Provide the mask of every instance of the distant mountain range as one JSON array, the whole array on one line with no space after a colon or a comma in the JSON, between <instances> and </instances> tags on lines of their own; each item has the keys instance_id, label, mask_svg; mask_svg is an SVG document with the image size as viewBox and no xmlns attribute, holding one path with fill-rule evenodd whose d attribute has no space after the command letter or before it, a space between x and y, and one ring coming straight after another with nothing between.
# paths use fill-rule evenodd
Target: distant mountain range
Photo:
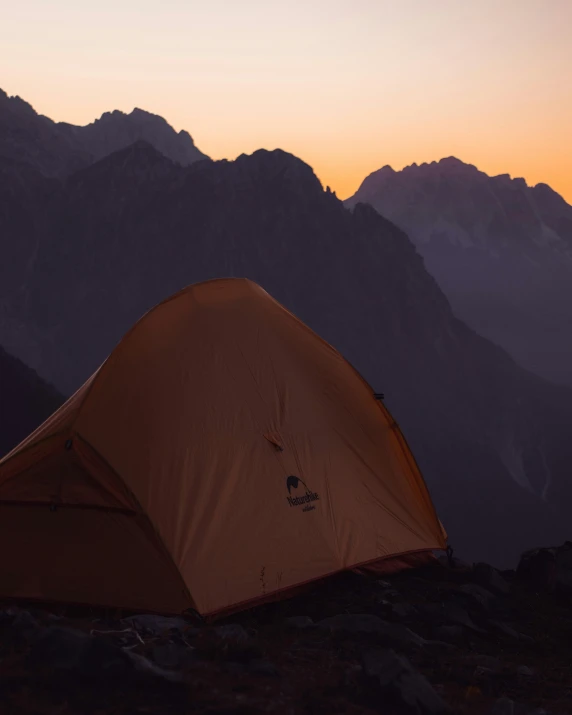
<instances>
[{"instance_id":1,"label":"distant mountain range","mask_svg":"<svg viewBox=\"0 0 572 715\"><path fill-rule=\"evenodd\" d=\"M0 456L4 455L20 442L57 409L64 401L63 396L38 376L35 372L0 348Z\"/></svg>"},{"instance_id":2,"label":"distant mountain range","mask_svg":"<svg viewBox=\"0 0 572 715\"><path fill-rule=\"evenodd\" d=\"M46 117L38 114L30 105L19 97L10 97L0 88L0 156L25 163L45 176L63 177L139 140L148 141L167 157L185 166L208 157L197 149L191 136L185 131L177 132L161 117L135 108L129 115L118 111L106 112L97 121L85 126L77 126L66 123L57 123Z\"/></svg>"},{"instance_id":3,"label":"distant mountain range","mask_svg":"<svg viewBox=\"0 0 572 715\"><path fill-rule=\"evenodd\" d=\"M490 177L476 168L451 157L431 164L413 165L398 172L387 166L367 177L355 195L345 202L349 208L360 202L368 203L407 232L423 256L427 267L450 300L455 313L481 334L503 346L524 366L551 380L572 385L572 207L546 184L528 187L524 179L512 179L507 175Z\"/></svg>"},{"instance_id":4,"label":"distant mountain range","mask_svg":"<svg viewBox=\"0 0 572 715\"><path fill-rule=\"evenodd\" d=\"M343 353L385 398L401 425L427 479L441 517L459 554L503 565L514 564L519 551L540 543L570 539L572 390L555 386L521 368L508 354L455 318L447 299L405 233L365 204L349 210L329 191L325 191L309 166L283 151L259 151L232 161L173 162L148 142L139 141L63 177L39 172L37 163L21 160L32 151L21 149L20 160L0 155L0 343L68 395L98 367L129 327L151 306L191 282L224 276L244 276L256 281Z\"/></svg>"}]
</instances>

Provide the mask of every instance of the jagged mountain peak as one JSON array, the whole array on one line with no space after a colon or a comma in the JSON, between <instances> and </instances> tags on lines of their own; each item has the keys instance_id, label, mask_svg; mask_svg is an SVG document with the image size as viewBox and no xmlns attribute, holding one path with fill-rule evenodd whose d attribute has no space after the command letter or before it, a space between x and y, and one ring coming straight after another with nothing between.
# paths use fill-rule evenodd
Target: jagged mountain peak
<instances>
[{"instance_id":1,"label":"jagged mountain peak","mask_svg":"<svg viewBox=\"0 0 572 715\"><path fill-rule=\"evenodd\" d=\"M171 129L175 131L167 121L166 119L159 115L150 112L136 106L131 112L125 112L117 109L110 111L104 112L100 117L95 119L91 124L95 124L108 122L113 122L118 120L130 122L143 122Z\"/></svg>"},{"instance_id":2,"label":"jagged mountain peak","mask_svg":"<svg viewBox=\"0 0 572 715\"><path fill-rule=\"evenodd\" d=\"M521 364L547 378L572 384L570 323L572 318L572 206L545 184L530 188L524 178L506 173L490 176L452 156L437 162L406 168L399 172L379 171L366 178L356 194L345 202L348 207L366 201L405 231L416 244L428 267L448 296L456 313L477 331L506 348Z\"/></svg>"},{"instance_id":3,"label":"jagged mountain peak","mask_svg":"<svg viewBox=\"0 0 572 715\"><path fill-rule=\"evenodd\" d=\"M310 198L318 194L324 194L324 188L314 171L307 163L290 153L280 149L269 150L265 149L259 149L250 154L241 154L232 162L228 162L232 167L233 173L238 171L250 180L265 183L278 182L282 188L306 198ZM333 198L333 193L327 195Z\"/></svg>"},{"instance_id":4,"label":"jagged mountain peak","mask_svg":"<svg viewBox=\"0 0 572 715\"><path fill-rule=\"evenodd\" d=\"M32 105L18 95L10 95L0 88L0 108L3 104L10 111L17 113L40 117L40 116L32 106Z\"/></svg>"},{"instance_id":5,"label":"jagged mountain peak","mask_svg":"<svg viewBox=\"0 0 572 715\"><path fill-rule=\"evenodd\" d=\"M19 97L9 97L5 91L0 92L0 154L32 166L47 177L64 177L140 140L145 140L174 162L187 166L197 161L209 158L197 148L191 135L186 131L177 131L162 117L137 107L129 113L118 110L106 112L89 124L79 126L63 122L56 123L36 112L32 106Z\"/></svg>"}]
</instances>

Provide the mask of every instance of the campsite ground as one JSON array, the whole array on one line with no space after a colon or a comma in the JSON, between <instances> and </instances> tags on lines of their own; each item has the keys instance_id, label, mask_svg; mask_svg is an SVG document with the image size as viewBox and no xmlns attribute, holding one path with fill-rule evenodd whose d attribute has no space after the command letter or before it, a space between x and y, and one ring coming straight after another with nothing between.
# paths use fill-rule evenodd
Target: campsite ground
<instances>
[{"instance_id":1,"label":"campsite ground","mask_svg":"<svg viewBox=\"0 0 572 715\"><path fill-rule=\"evenodd\" d=\"M199 713L244 715L269 712L281 714L436 713L445 711L502 715L572 713L572 601L562 594L546 593L541 583L522 583L512 571L501 576L491 568L453 569L438 564L381 580L352 574L338 576L297 597L261 607L209 625L150 616L121 619L93 611L53 611L26 606L6 607L0 616L0 712L25 715L86 713L157 714Z\"/></svg>"}]
</instances>

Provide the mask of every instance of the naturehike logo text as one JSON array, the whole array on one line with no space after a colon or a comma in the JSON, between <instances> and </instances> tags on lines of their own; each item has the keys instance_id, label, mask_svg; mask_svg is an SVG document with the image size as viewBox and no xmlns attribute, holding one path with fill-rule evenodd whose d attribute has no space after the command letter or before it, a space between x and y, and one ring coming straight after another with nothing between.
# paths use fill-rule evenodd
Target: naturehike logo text
<instances>
[{"instance_id":1,"label":"naturehike logo text","mask_svg":"<svg viewBox=\"0 0 572 715\"><path fill-rule=\"evenodd\" d=\"M288 476L286 485L290 496L287 497L287 501L291 507L304 506L303 511L310 511L316 508L312 503L319 500L319 496L316 492L312 492L300 478L293 476ZM306 490L304 494L297 496L298 495L291 496L292 490L298 488L300 482Z\"/></svg>"}]
</instances>

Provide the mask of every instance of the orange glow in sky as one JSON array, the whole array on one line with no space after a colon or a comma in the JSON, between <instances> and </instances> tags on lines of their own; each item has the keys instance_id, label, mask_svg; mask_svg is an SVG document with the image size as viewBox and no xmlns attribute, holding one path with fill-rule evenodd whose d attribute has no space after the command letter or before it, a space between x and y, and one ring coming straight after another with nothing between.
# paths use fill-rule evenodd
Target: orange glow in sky
<instances>
[{"instance_id":1,"label":"orange glow in sky","mask_svg":"<svg viewBox=\"0 0 572 715\"><path fill-rule=\"evenodd\" d=\"M352 194L366 175L388 163L395 168L454 155L490 174L507 173L531 183L545 182L572 202L572 0L230 0L98 0L97 4L68 0L29 0L4 7L0 29L0 87L29 101L37 111L59 121L86 125L107 110L131 111L135 106L164 116L176 129L188 129L199 148L213 158L230 158L262 148L288 150L309 163L322 181L344 198Z\"/></svg>"}]
</instances>

